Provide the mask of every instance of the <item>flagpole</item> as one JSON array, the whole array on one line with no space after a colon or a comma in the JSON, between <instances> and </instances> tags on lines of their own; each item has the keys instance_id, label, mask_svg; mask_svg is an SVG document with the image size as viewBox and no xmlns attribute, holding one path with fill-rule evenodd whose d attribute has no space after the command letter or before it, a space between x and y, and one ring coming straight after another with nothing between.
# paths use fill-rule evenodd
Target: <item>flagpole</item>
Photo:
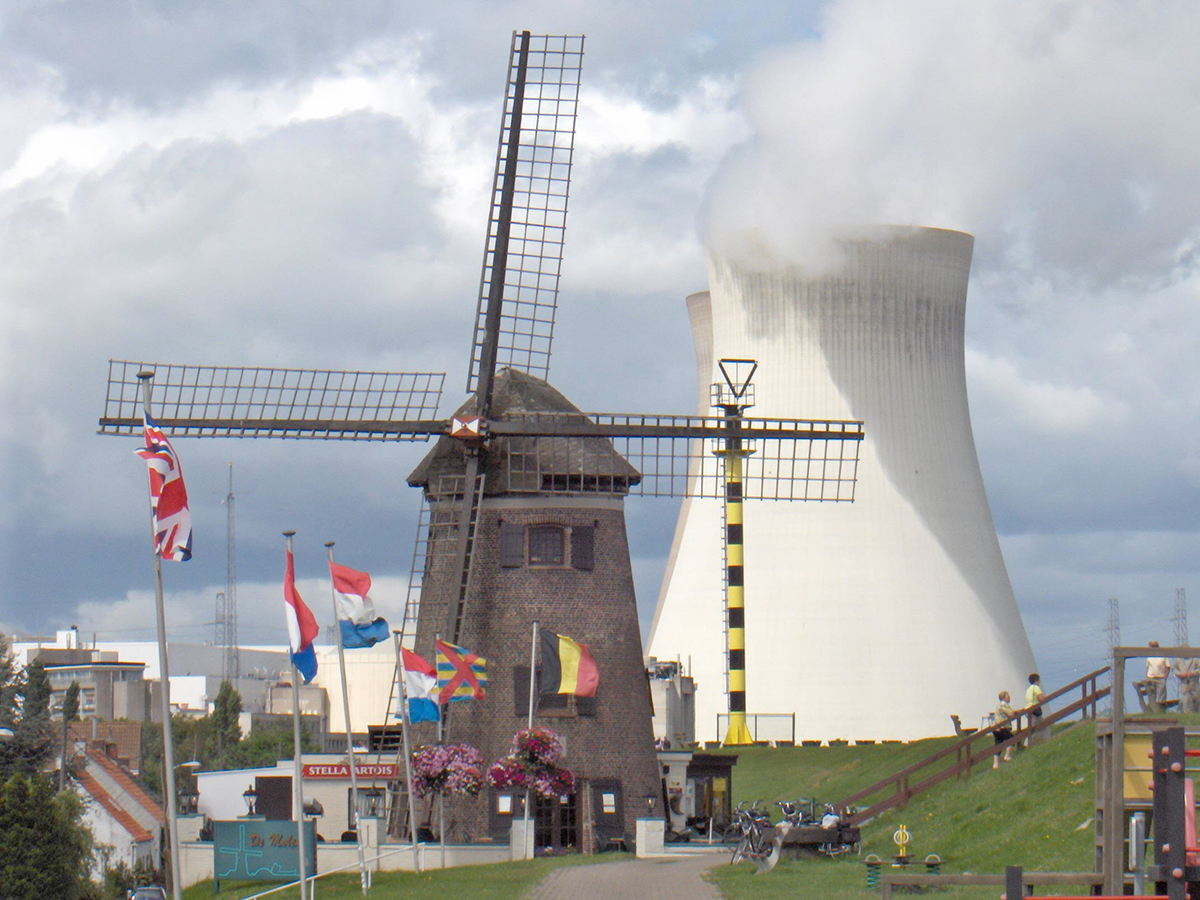
<instances>
[{"instance_id":1,"label":"flagpole","mask_svg":"<svg viewBox=\"0 0 1200 900\"><path fill-rule=\"evenodd\" d=\"M408 711L407 694L401 653L400 632L393 630L393 640L396 653L398 681L400 696L400 713L406 776L406 791L408 799L410 833L414 856L414 871L420 872L419 852L417 835L416 808L413 786L410 745L408 727Z\"/></svg>"},{"instance_id":2,"label":"flagpole","mask_svg":"<svg viewBox=\"0 0 1200 900\"><path fill-rule=\"evenodd\" d=\"M533 627L533 635L531 649L531 657L529 691L528 716L527 728L532 730L535 701L536 673L536 654L538 641L539 623L534 620ZM524 821L522 858L526 858L526 851L530 844L529 835L531 790L527 785L524 807Z\"/></svg>"},{"instance_id":3,"label":"flagpole","mask_svg":"<svg viewBox=\"0 0 1200 900\"><path fill-rule=\"evenodd\" d=\"M167 825L169 848L169 870L174 900L182 900L182 891L179 874L180 868L172 720L171 722L168 653L166 633L161 559L158 547L157 525L153 499L151 494L150 514L155 591L158 652L161 688L161 704L163 727L163 760L167 809ZM150 416L151 399L154 371L143 371L136 374L143 386L142 399L144 416Z\"/></svg>"},{"instance_id":4,"label":"flagpole","mask_svg":"<svg viewBox=\"0 0 1200 900\"><path fill-rule=\"evenodd\" d=\"M446 869L445 811L444 806L444 793L439 791L438 795L439 815L439 836L441 860L441 868ZM441 700L439 694L439 715L436 728L436 738L439 745L443 743L443 715ZM437 657L436 650L437 644L440 640L440 634L435 634L435 670Z\"/></svg>"},{"instance_id":5,"label":"flagpole","mask_svg":"<svg viewBox=\"0 0 1200 900\"><path fill-rule=\"evenodd\" d=\"M333 549L335 542L325 542L331 569L331 590L340 672L345 725L346 729L347 761L350 775L352 802L352 817L351 824L355 830L358 861L360 870L361 889L364 896L368 895L367 874L359 816L359 799L354 757L349 703L343 641L341 631L336 589L332 582L332 567L334 563Z\"/></svg>"},{"instance_id":6,"label":"flagpole","mask_svg":"<svg viewBox=\"0 0 1200 900\"><path fill-rule=\"evenodd\" d=\"M306 895L311 897L311 892L306 894L307 864L305 849L303 791L302 743L301 732L299 683L301 676L293 660L291 670L293 709L293 730L294 752L293 800L297 825L298 868L300 892L300 900L305 900ZM284 531L287 554L292 553L294 531Z\"/></svg>"}]
</instances>

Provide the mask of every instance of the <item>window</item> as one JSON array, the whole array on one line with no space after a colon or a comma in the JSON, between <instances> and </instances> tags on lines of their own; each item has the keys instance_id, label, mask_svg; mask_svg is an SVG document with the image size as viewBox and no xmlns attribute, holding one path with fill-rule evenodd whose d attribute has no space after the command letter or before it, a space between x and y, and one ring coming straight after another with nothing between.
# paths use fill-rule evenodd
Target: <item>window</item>
<instances>
[{"instance_id":1,"label":"window","mask_svg":"<svg viewBox=\"0 0 1200 900\"><path fill-rule=\"evenodd\" d=\"M562 526L554 525L538 525L529 527L529 565L534 566L562 566L564 562L565 531Z\"/></svg>"},{"instance_id":2,"label":"window","mask_svg":"<svg viewBox=\"0 0 1200 900\"><path fill-rule=\"evenodd\" d=\"M603 814L611 815L615 815L617 811L616 802L616 792L613 790L603 790L601 793L601 810Z\"/></svg>"},{"instance_id":3,"label":"window","mask_svg":"<svg viewBox=\"0 0 1200 900\"><path fill-rule=\"evenodd\" d=\"M513 798L512 794L502 793L496 795L496 812L500 815L511 815L513 811Z\"/></svg>"}]
</instances>

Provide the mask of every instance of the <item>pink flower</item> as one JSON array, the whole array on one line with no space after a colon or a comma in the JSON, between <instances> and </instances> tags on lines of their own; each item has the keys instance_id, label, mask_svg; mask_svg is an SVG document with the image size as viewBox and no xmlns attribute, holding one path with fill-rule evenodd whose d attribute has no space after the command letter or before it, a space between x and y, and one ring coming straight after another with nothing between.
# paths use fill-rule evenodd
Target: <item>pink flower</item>
<instances>
[{"instance_id":1,"label":"pink flower","mask_svg":"<svg viewBox=\"0 0 1200 900\"><path fill-rule=\"evenodd\" d=\"M414 790L421 798L443 793L477 795L483 784L482 757L478 750L466 744L451 744L420 747L412 753Z\"/></svg>"}]
</instances>

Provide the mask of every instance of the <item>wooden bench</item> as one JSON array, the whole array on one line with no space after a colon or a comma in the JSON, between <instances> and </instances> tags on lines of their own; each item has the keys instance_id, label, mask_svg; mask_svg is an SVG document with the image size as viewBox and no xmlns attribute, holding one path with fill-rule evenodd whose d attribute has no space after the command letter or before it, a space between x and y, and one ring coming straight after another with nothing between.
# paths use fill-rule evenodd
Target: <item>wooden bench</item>
<instances>
[{"instance_id":1,"label":"wooden bench","mask_svg":"<svg viewBox=\"0 0 1200 900\"><path fill-rule=\"evenodd\" d=\"M1133 682L1142 712L1152 714L1161 712L1178 706L1179 700L1169 700L1159 703L1154 700L1152 694L1154 686L1149 680Z\"/></svg>"},{"instance_id":2,"label":"wooden bench","mask_svg":"<svg viewBox=\"0 0 1200 900\"><path fill-rule=\"evenodd\" d=\"M960 716L952 714L950 717L954 727L956 736L962 737L974 733L979 729L972 727L967 727L965 728L961 725Z\"/></svg>"}]
</instances>

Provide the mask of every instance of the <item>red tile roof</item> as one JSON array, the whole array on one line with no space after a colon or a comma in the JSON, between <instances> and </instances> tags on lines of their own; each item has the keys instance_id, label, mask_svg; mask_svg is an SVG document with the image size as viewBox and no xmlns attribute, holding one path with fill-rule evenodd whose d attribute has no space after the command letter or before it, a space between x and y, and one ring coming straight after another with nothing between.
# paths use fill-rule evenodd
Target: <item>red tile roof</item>
<instances>
[{"instance_id":1,"label":"red tile roof","mask_svg":"<svg viewBox=\"0 0 1200 900\"><path fill-rule=\"evenodd\" d=\"M130 776L117 762L108 757L98 753L88 751L87 756L88 760L101 768L121 786L125 791L160 823L165 821L164 811Z\"/></svg>"},{"instance_id":2,"label":"red tile roof","mask_svg":"<svg viewBox=\"0 0 1200 900\"><path fill-rule=\"evenodd\" d=\"M136 772L140 769L141 759L141 723L120 721L115 722L89 719L85 721L70 723L69 730L71 740L84 742L91 747L94 732L97 740L109 742L115 745L117 758Z\"/></svg>"},{"instance_id":3,"label":"red tile roof","mask_svg":"<svg viewBox=\"0 0 1200 900\"><path fill-rule=\"evenodd\" d=\"M85 771L81 770L74 773L76 779L85 791L103 807L130 835L137 842L151 841L152 837L133 817L119 806L115 801L93 777Z\"/></svg>"}]
</instances>

